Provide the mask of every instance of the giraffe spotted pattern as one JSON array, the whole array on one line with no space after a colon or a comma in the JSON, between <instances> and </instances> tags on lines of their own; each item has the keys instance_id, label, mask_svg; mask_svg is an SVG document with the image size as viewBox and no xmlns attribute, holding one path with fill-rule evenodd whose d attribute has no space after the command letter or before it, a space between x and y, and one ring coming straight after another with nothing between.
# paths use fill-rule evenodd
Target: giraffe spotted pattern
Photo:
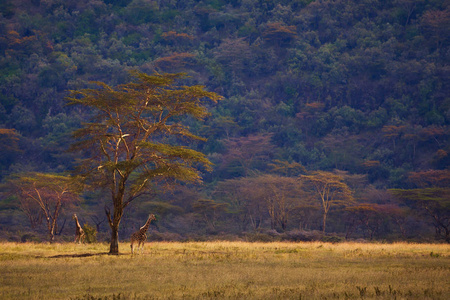
<instances>
[{"instance_id":1,"label":"giraffe spotted pattern","mask_svg":"<svg viewBox=\"0 0 450 300\"><path fill-rule=\"evenodd\" d=\"M85 241L85 235L84 231L81 226L79 222L76 213L75 215L74 213L73 218L75 221L76 228L75 239L75 243L78 241L79 244Z\"/></svg>"},{"instance_id":2,"label":"giraffe spotted pattern","mask_svg":"<svg viewBox=\"0 0 450 300\"><path fill-rule=\"evenodd\" d=\"M156 220L156 217L152 214L150 214L148 219L144 226L141 227L138 231L134 232L131 236L131 253L133 256L134 252L135 244L137 244L137 250L139 250L140 248L141 253L142 253L147 236L146 233L150 225L151 221Z\"/></svg>"}]
</instances>

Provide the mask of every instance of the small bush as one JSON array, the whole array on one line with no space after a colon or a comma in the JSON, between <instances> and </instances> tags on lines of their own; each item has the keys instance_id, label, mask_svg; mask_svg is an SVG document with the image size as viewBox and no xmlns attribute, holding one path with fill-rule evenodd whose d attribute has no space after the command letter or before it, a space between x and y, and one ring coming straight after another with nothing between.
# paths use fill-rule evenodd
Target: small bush
<instances>
[{"instance_id":1,"label":"small bush","mask_svg":"<svg viewBox=\"0 0 450 300\"><path fill-rule=\"evenodd\" d=\"M22 234L20 241L25 243L26 242L40 242L40 239L34 234L32 233Z\"/></svg>"},{"instance_id":2,"label":"small bush","mask_svg":"<svg viewBox=\"0 0 450 300\"><path fill-rule=\"evenodd\" d=\"M97 242L97 232L95 228L86 223L87 224L84 224L83 228L85 235L85 242L88 243L92 243Z\"/></svg>"},{"instance_id":3,"label":"small bush","mask_svg":"<svg viewBox=\"0 0 450 300\"><path fill-rule=\"evenodd\" d=\"M329 236L324 236L321 240L321 241L326 242L335 243L344 242L345 240L345 238L344 238L336 235L333 235Z\"/></svg>"},{"instance_id":4,"label":"small bush","mask_svg":"<svg viewBox=\"0 0 450 300\"><path fill-rule=\"evenodd\" d=\"M247 233L245 236L245 240L249 242L273 242L279 240L272 234L259 232L255 232L253 233Z\"/></svg>"},{"instance_id":5,"label":"small bush","mask_svg":"<svg viewBox=\"0 0 450 300\"><path fill-rule=\"evenodd\" d=\"M283 238L284 240L297 242L302 241L318 241L322 239L323 237L323 233L319 231L313 231L297 230L293 230L291 231L285 232Z\"/></svg>"}]
</instances>

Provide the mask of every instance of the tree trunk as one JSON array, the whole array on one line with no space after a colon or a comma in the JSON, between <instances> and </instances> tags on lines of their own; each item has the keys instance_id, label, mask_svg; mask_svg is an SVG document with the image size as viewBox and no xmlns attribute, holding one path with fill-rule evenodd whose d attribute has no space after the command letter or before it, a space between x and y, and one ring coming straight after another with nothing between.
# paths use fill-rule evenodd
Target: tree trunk
<instances>
[{"instance_id":1,"label":"tree trunk","mask_svg":"<svg viewBox=\"0 0 450 300\"><path fill-rule=\"evenodd\" d=\"M118 255L119 253L119 225L123 214L123 210L119 208L115 208L114 213L114 218L111 223L110 221L111 233L110 250L109 254L114 255Z\"/></svg>"},{"instance_id":2,"label":"tree trunk","mask_svg":"<svg viewBox=\"0 0 450 300\"><path fill-rule=\"evenodd\" d=\"M49 231L48 238L50 243L53 243L54 241L54 234L52 229L49 229Z\"/></svg>"},{"instance_id":3,"label":"tree trunk","mask_svg":"<svg viewBox=\"0 0 450 300\"><path fill-rule=\"evenodd\" d=\"M110 250L109 254L114 255L118 255L119 253L119 239L118 230L118 226L114 226L112 227L111 228L111 235Z\"/></svg>"},{"instance_id":4,"label":"tree trunk","mask_svg":"<svg viewBox=\"0 0 450 300\"><path fill-rule=\"evenodd\" d=\"M111 216L109 212L109 210L106 210L107 217L110 225L111 231L110 251L109 254L114 255L118 255L119 253L119 227L120 223L123 213L123 209L122 204L123 194L120 194L114 201L114 207L113 218L111 221Z\"/></svg>"},{"instance_id":5,"label":"tree trunk","mask_svg":"<svg viewBox=\"0 0 450 300\"><path fill-rule=\"evenodd\" d=\"M326 222L327 214L328 213L324 212L323 217L323 233L325 233L326 226Z\"/></svg>"},{"instance_id":6,"label":"tree trunk","mask_svg":"<svg viewBox=\"0 0 450 300\"><path fill-rule=\"evenodd\" d=\"M54 229L52 225L52 223L49 217L46 217L48 233L48 239L51 244L54 240Z\"/></svg>"}]
</instances>

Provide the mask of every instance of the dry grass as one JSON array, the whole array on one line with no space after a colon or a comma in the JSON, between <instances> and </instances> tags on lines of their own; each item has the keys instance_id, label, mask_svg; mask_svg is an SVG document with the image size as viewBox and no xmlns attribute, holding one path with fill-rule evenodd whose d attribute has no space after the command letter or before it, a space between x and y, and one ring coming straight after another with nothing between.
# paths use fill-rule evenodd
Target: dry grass
<instances>
[{"instance_id":1,"label":"dry grass","mask_svg":"<svg viewBox=\"0 0 450 300\"><path fill-rule=\"evenodd\" d=\"M129 244L121 244L126 255L114 256L104 255L108 248L106 244L81 245L71 244L32 244L0 243L0 299L177 299L181 298L196 299L218 298L247 299L450 299L450 245L440 244L369 244L347 243L338 244L318 243L280 243L209 242L175 243L160 242L147 245L143 255L129 256Z\"/></svg>"}]
</instances>

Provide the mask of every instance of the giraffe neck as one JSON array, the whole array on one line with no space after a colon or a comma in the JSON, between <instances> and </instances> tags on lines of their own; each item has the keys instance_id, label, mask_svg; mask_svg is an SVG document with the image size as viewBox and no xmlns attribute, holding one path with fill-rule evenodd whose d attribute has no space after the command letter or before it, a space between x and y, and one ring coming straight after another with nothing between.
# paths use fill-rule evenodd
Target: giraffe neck
<instances>
[{"instance_id":1,"label":"giraffe neck","mask_svg":"<svg viewBox=\"0 0 450 300\"><path fill-rule=\"evenodd\" d=\"M140 228L141 233L142 232L146 232L148 229L152 220L153 219L149 218L143 227Z\"/></svg>"},{"instance_id":2,"label":"giraffe neck","mask_svg":"<svg viewBox=\"0 0 450 300\"><path fill-rule=\"evenodd\" d=\"M78 221L78 219L79 218L75 217L76 226L77 228L81 228L81 226Z\"/></svg>"}]
</instances>

